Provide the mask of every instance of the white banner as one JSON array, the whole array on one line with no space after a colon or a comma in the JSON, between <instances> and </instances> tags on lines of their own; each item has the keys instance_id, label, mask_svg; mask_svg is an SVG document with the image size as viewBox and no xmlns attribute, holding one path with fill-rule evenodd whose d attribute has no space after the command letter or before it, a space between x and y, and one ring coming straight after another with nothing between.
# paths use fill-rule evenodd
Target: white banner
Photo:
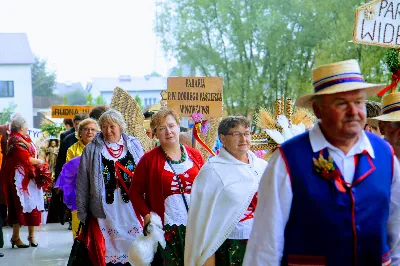
<instances>
[{"instance_id":1,"label":"white banner","mask_svg":"<svg viewBox=\"0 0 400 266\"><path fill-rule=\"evenodd\" d=\"M373 45L387 47L400 48L400 0L375 0L356 9L355 22L353 34L353 42L361 44Z\"/></svg>"}]
</instances>

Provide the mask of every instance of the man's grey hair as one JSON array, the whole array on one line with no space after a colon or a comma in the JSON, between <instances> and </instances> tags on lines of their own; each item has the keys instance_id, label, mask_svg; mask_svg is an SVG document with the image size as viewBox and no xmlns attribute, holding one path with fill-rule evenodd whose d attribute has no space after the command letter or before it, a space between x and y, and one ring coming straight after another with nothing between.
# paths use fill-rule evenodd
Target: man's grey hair
<instances>
[{"instance_id":1,"label":"man's grey hair","mask_svg":"<svg viewBox=\"0 0 400 266\"><path fill-rule=\"evenodd\" d=\"M109 109L109 110L105 112L100 116L99 120L100 130L105 121L111 121L117 124L121 127L122 131L125 132L127 128L127 126L122 114L116 110L112 109Z\"/></svg>"},{"instance_id":2,"label":"man's grey hair","mask_svg":"<svg viewBox=\"0 0 400 266\"><path fill-rule=\"evenodd\" d=\"M11 116L10 123L10 130L13 132L17 132L23 128L25 126L27 126L27 122L25 118L20 114L19 113L15 113Z\"/></svg>"}]
</instances>

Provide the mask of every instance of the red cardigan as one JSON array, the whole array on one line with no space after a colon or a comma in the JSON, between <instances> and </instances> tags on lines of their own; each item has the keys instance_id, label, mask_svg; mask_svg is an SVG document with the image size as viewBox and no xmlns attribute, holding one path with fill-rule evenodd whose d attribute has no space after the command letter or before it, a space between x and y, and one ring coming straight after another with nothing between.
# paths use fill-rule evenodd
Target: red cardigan
<instances>
[{"instance_id":1,"label":"red cardigan","mask_svg":"<svg viewBox=\"0 0 400 266\"><path fill-rule=\"evenodd\" d=\"M151 212L157 213L164 223L164 214L165 210L164 203L163 192L161 176L166 162L166 157L160 146L159 146L144 154L136 167L130 188L129 194L132 205L136 213L144 217ZM191 147L185 146L189 157L193 160L194 164L200 169L204 164L204 161L200 153Z\"/></svg>"}]
</instances>

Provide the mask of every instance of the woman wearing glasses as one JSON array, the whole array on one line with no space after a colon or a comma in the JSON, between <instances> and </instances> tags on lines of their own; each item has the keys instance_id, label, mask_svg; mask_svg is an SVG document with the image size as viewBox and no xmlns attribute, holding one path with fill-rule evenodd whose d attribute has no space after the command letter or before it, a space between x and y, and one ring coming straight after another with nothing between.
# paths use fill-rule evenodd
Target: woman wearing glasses
<instances>
[{"instance_id":1,"label":"woman wearing glasses","mask_svg":"<svg viewBox=\"0 0 400 266\"><path fill-rule=\"evenodd\" d=\"M76 183L78 170L80 161L80 157L86 145L92 141L96 134L100 131L99 127L97 123L94 119L88 118L78 124L78 129L75 133L78 141L70 147L67 151L66 161L58 178L56 183L55 188L60 188L63 192L64 202L71 211L72 221L72 228L73 238L75 238L78 230L79 225L79 221L77 217L76 196Z\"/></svg>"},{"instance_id":2,"label":"woman wearing glasses","mask_svg":"<svg viewBox=\"0 0 400 266\"><path fill-rule=\"evenodd\" d=\"M204 162L200 153L196 150L187 146L180 144L179 139L180 127L178 115L172 110L168 109L162 109L152 117L151 128L154 136L159 139L160 145L144 155L137 166L134 175L130 191L130 196L132 204L136 212L140 214L144 219L145 229L150 220L150 212L154 212L162 219L164 227L166 243L166 248L162 253L163 261L162 265L183 265L184 247L184 243L188 213L188 206L191 200L190 197L192 184ZM154 261L152 265L156 265Z\"/></svg>"},{"instance_id":3,"label":"woman wearing glasses","mask_svg":"<svg viewBox=\"0 0 400 266\"><path fill-rule=\"evenodd\" d=\"M188 221L185 245L185 266L216 265L220 266L231 265L242 265L248 238L252 229L254 213L257 203L257 192L260 179L267 165L267 161L257 158L255 154L249 150L251 142L250 123L247 118L240 116L229 116L221 121L218 130L218 134L223 146L218 155L210 159L204 166L194 182L191 195L192 199Z\"/></svg>"}]
</instances>

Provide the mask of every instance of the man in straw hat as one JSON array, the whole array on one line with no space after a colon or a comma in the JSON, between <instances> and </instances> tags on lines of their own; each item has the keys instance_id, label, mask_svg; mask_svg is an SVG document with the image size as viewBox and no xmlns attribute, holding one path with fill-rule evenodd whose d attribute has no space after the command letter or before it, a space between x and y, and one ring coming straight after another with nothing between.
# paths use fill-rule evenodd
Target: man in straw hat
<instances>
[{"instance_id":1,"label":"man in straw hat","mask_svg":"<svg viewBox=\"0 0 400 266\"><path fill-rule=\"evenodd\" d=\"M382 102L382 106L381 115L374 118L374 120L379 121L379 127L381 132L386 140L391 144L398 159L400 158L400 92L395 92L387 95L383 97Z\"/></svg>"},{"instance_id":2,"label":"man in straw hat","mask_svg":"<svg viewBox=\"0 0 400 266\"><path fill-rule=\"evenodd\" d=\"M381 111L381 104L373 101L366 101L367 121L367 122L364 128L365 131L373 133L381 137L383 137L381 133L379 127L379 121L373 118L379 116Z\"/></svg>"},{"instance_id":3,"label":"man in straw hat","mask_svg":"<svg viewBox=\"0 0 400 266\"><path fill-rule=\"evenodd\" d=\"M286 142L274 153L264 174L259 189L259 196L252 233L247 248L244 265L326 265L330 266L365 265L389 265L393 260L393 265L398 265L400 254L399 242L400 230L400 180L399 164L388 143L377 136L363 130L366 120L365 98L376 94L384 86L366 83L363 79L357 60L350 60L333 64L325 65L313 70L314 93L299 98L295 104L302 107L312 107L319 122L309 131L293 138Z\"/></svg>"}]
</instances>

